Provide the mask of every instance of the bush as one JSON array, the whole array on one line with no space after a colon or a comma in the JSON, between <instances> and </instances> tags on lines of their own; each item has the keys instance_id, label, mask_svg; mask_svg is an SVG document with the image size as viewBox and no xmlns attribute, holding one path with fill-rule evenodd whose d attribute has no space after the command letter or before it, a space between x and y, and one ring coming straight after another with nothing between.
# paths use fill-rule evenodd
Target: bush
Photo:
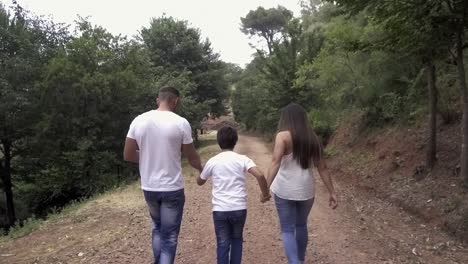
<instances>
[{"instance_id":1,"label":"bush","mask_svg":"<svg viewBox=\"0 0 468 264\"><path fill-rule=\"evenodd\" d=\"M402 117L403 108L404 104L404 99L399 95L395 93L390 92L382 95L366 109L366 113L364 119L366 126L371 127L375 127L380 126L384 124L396 121Z\"/></svg>"},{"instance_id":2,"label":"bush","mask_svg":"<svg viewBox=\"0 0 468 264\"><path fill-rule=\"evenodd\" d=\"M336 125L337 117L337 113L332 114L328 111L318 110L311 110L308 115L310 121L315 131L320 138L324 146L327 145L335 129Z\"/></svg>"}]
</instances>

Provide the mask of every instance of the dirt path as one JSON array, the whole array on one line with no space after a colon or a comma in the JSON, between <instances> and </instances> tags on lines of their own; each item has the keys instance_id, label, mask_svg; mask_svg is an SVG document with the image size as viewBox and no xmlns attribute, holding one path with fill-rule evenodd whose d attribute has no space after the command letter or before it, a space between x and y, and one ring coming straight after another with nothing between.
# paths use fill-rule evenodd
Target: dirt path
<instances>
[{"instance_id":1,"label":"dirt path","mask_svg":"<svg viewBox=\"0 0 468 264\"><path fill-rule=\"evenodd\" d=\"M317 198L310 219L310 244L307 254L307 263L339 264L384 263L439 263L443 264L458 263L468 263L468 251L460 244L452 240L439 230L423 225L400 209L390 204L366 196L344 186L337 186L341 203L339 209L333 211L327 207L327 195L321 180L317 179ZM0 245L0 263L151 263L150 240L150 223L142 196L137 186L132 186L105 195L87 203L80 208L51 221L30 235ZM199 264L215 263L215 245L214 230L211 215L211 185L200 187L195 185L193 177L187 177L186 192L187 199L176 263ZM273 202L262 204L258 201L259 191L255 180L252 176L248 181L249 202L248 219L245 229L244 264L270 264L286 263L281 243L277 217ZM236 151L249 155L265 172L270 159L270 151L258 138L244 135L240 140ZM188 171L186 176L194 176L194 172Z\"/></svg>"}]
</instances>

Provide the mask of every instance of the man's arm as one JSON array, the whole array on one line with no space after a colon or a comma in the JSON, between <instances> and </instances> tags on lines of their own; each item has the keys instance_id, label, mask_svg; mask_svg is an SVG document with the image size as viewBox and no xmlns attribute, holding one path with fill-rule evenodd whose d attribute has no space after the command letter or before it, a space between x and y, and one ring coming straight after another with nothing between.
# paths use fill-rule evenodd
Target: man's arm
<instances>
[{"instance_id":1,"label":"man's arm","mask_svg":"<svg viewBox=\"0 0 468 264\"><path fill-rule=\"evenodd\" d=\"M183 144L182 147L182 151L184 155L188 160L190 165L201 173L203 168L202 167L200 158L193 144L193 143L189 144Z\"/></svg>"},{"instance_id":2,"label":"man's arm","mask_svg":"<svg viewBox=\"0 0 468 264\"><path fill-rule=\"evenodd\" d=\"M200 186L204 185L207 181L207 180L202 179L201 176L198 176L197 180L197 184Z\"/></svg>"},{"instance_id":3,"label":"man's arm","mask_svg":"<svg viewBox=\"0 0 468 264\"><path fill-rule=\"evenodd\" d=\"M139 148L137 143L135 139L129 138L127 136L125 143L123 155L125 161L136 163L139 163Z\"/></svg>"}]
</instances>

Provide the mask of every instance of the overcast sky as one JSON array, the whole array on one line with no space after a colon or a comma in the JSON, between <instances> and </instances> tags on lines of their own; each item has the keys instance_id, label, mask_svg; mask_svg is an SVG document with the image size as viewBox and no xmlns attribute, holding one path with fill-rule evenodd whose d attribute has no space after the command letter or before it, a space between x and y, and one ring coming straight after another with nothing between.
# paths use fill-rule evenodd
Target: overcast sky
<instances>
[{"instance_id":1,"label":"overcast sky","mask_svg":"<svg viewBox=\"0 0 468 264\"><path fill-rule=\"evenodd\" d=\"M228 62L238 63L242 66L251 60L251 54L255 52L249 45L250 40L240 30L240 17L246 15L250 10L255 9L259 6L270 7L281 5L291 10L298 16L300 11L299 0L165 0L42 0L18 0L19 4L38 15L52 15L55 22L63 22L71 24L79 15L83 17L90 16L90 20L94 23L104 27L114 34L121 34L133 37L144 26L148 26L151 17L159 17L165 14L180 19L188 20L191 25L200 29L203 37L209 38L215 51L221 54L221 59ZM11 0L0 0L5 4L10 4Z\"/></svg>"}]
</instances>

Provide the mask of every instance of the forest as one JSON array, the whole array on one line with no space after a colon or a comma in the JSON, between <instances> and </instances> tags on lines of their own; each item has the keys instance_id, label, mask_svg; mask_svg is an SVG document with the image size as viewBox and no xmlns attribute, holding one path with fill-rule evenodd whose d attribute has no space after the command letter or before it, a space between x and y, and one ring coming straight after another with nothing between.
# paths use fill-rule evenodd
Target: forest
<instances>
[{"instance_id":1,"label":"forest","mask_svg":"<svg viewBox=\"0 0 468 264\"><path fill-rule=\"evenodd\" d=\"M179 110L181 115L188 119L196 132L206 114L220 115L225 113L224 101L228 95L228 83L224 76L230 67L218 59L219 55L212 51L210 42L201 38L199 30L188 26L187 22L168 17L154 18L150 24L142 28L140 38L134 39L114 35L81 17L74 26L61 24L36 16L16 4L11 7L0 6L0 113L1 187L5 194L0 196L0 221L5 228L32 216L42 217L61 208L71 201L81 199L137 179L136 168L124 163L122 156L123 143L130 123L138 114L156 107L156 94L160 86L169 85L177 86L183 95L183 105Z\"/></svg>"},{"instance_id":2,"label":"forest","mask_svg":"<svg viewBox=\"0 0 468 264\"><path fill-rule=\"evenodd\" d=\"M468 188L468 93L465 64L467 57L468 2L461 0L417 0L395 1L349 0L327 1L301 1L301 14L294 14L284 7L266 8L260 7L239 18L240 30L250 38L256 51L251 62L244 67L220 60L208 39L202 39L200 29L190 27L189 22L166 16L152 19L135 38L111 34L104 28L80 17L74 25L63 24L35 15L17 4L0 6L0 186L6 195L0 197L0 223L2 227L10 227L30 217L43 217L73 201L83 199L137 179L136 168L123 162L121 153L128 126L135 116L154 107L157 88L166 85L176 86L183 93L183 103L179 111L192 125L195 137L207 115L216 117L227 114L229 102L237 121L247 129L271 135L275 132L280 109L291 102L297 102L307 108L309 119L325 145L342 121L356 115L360 117L360 128L366 130L400 124L410 125L421 124L427 128L425 171L429 171L437 164L438 124L460 124L461 136L457 150L459 161L457 172Z\"/></svg>"},{"instance_id":3,"label":"forest","mask_svg":"<svg viewBox=\"0 0 468 264\"><path fill-rule=\"evenodd\" d=\"M260 7L241 18L243 33L261 41L254 59L244 70L240 70L232 97L235 117L249 129L258 129L265 133L273 133L279 116L278 109L293 101L307 107L311 122L326 144L340 122L354 115L360 116L362 130L394 124L417 124L424 122L427 126L427 157L425 166L428 171L437 163L437 124L461 123L462 143L458 149L460 174L468 183L468 95L465 64L467 58L465 51L468 46L466 40L468 3L464 1L417 1L373 1L367 0L315 1L302 1L302 15L294 17L292 12L282 7L267 9Z\"/></svg>"}]
</instances>

